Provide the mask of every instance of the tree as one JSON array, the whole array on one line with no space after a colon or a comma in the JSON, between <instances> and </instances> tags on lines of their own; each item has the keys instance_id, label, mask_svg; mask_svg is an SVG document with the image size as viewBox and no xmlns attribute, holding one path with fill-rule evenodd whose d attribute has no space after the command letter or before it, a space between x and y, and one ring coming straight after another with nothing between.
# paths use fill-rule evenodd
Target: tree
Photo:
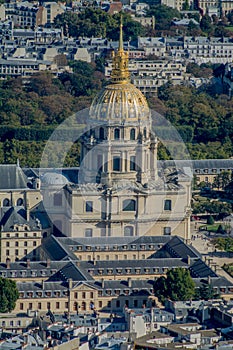
<instances>
[{"instance_id":1,"label":"tree","mask_svg":"<svg viewBox=\"0 0 233 350\"><path fill-rule=\"evenodd\" d=\"M208 283L203 282L201 286L197 289L195 296L195 299L198 300L207 300L212 299L220 297L219 296L214 290L212 285Z\"/></svg>"},{"instance_id":2,"label":"tree","mask_svg":"<svg viewBox=\"0 0 233 350\"><path fill-rule=\"evenodd\" d=\"M167 271L166 277L163 276L157 279L154 285L155 296L162 302L167 298L173 301L184 301L192 299L195 294L195 284L191 278L190 273L188 269L178 268Z\"/></svg>"},{"instance_id":3,"label":"tree","mask_svg":"<svg viewBox=\"0 0 233 350\"><path fill-rule=\"evenodd\" d=\"M182 16L181 15L177 9L174 9L165 5L158 5L154 6L152 5L148 11L148 15L150 16L154 16L155 18L156 28L159 29L163 30L165 29L169 29L171 25L171 21L175 18L179 18Z\"/></svg>"},{"instance_id":4,"label":"tree","mask_svg":"<svg viewBox=\"0 0 233 350\"><path fill-rule=\"evenodd\" d=\"M0 276L0 312L4 313L9 312L10 312L15 309L16 302L19 296L19 294L18 290L16 286L16 282L5 278L1 278Z\"/></svg>"},{"instance_id":5,"label":"tree","mask_svg":"<svg viewBox=\"0 0 233 350\"><path fill-rule=\"evenodd\" d=\"M206 14L206 15L203 16L200 22L200 26L203 31L209 34L213 31L213 27L211 19L211 17Z\"/></svg>"},{"instance_id":6,"label":"tree","mask_svg":"<svg viewBox=\"0 0 233 350\"><path fill-rule=\"evenodd\" d=\"M219 224L217 231L217 233L219 233L224 234L225 232L224 228L222 224Z\"/></svg>"},{"instance_id":7,"label":"tree","mask_svg":"<svg viewBox=\"0 0 233 350\"><path fill-rule=\"evenodd\" d=\"M213 215L212 217L211 215L207 217L207 224L209 225L213 225L214 224L214 220Z\"/></svg>"}]
</instances>

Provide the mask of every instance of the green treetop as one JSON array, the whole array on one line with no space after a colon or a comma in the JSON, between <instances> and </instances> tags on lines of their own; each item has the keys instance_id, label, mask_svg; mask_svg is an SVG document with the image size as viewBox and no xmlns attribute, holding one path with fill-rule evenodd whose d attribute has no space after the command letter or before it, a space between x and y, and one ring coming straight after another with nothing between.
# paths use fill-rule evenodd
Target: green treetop
<instances>
[{"instance_id":1,"label":"green treetop","mask_svg":"<svg viewBox=\"0 0 233 350\"><path fill-rule=\"evenodd\" d=\"M16 286L16 282L8 279L2 278L0 278L0 312L5 313L10 312L15 309L16 302L19 296L19 294L18 290Z\"/></svg>"},{"instance_id":2,"label":"green treetop","mask_svg":"<svg viewBox=\"0 0 233 350\"><path fill-rule=\"evenodd\" d=\"M191 278L189 270L182 268L175 268L167 272L166 277L163 276L157 279L154 285L155 294L162 303L166 299L170 299L173 301L184 301L189 300L193 298L195 294L195 284Z\"/></svg>"}]
</instances>

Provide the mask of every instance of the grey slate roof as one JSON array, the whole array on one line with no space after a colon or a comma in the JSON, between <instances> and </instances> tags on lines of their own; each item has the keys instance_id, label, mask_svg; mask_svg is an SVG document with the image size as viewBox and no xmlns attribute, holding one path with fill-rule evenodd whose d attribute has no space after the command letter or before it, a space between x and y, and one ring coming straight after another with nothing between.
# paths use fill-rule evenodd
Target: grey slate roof
<instances>
[{"instance_id":1,"label":"grey slate roof","mask_svg":"<svg viewBox=\"0 0 233 350\"><path fill-rule=\"evenodd\" d=\"M12 231L15 224L22 225L29 225L30 229L35 230L41 230L40 221L30 216L29 220L26 219L26 210L22 207L10 207L4 214L1 220L1 231L5 232Z\"/></svg>"},{"instance_id":2,"label":"grey slate roof","mask_svg":"<svg viewBox=\"0 0 233 350\"><path fill-rule=\"evenodd\" d=\"M199 259L196 261L191 265L189 271L190 269L191 276L195 278L196 277L203 278L208 276L213 277L218 277L218 275L204 262L200 259Z\"/></svg>"},{"instance_id":3,"label":"grey slate roof","mask_svg":"<svg viewBox=\"0 0 233 350\"><path fill-rule=\"evenodd\" d=\"M201 258L201 255L197 252L195 248L190 246L186 245L180 237L176 236L173 236L171 240L164 245L160 250L151 256L151 257L156 258L169 257L187 259L188 257L193 258Z\"/></svg>"},{"instance_id":4,"label":"grey slate roof","mask_svg":"<svg viewBox=\"0 0 233 350\"><path fill-rule=\"evenodd\" d=\"M128 260L96 261L95 264L85 261L79 261L80 266L87 270L91 274L95 276L102 276L107 275L118 276L122 274L130 276L131 275L158 275L165 273L169 269L177 267L188 268L188 265L180 259L176 259L170 258L172 259L158 259L136 260Z\"/></svg>"},{"instance_id":5,"label":"grey slate roof","mask_svg":"<svg viewBox=\"0 0 233 350\"><path fill-rule=\"evenodd\" d=\"M9 267L7 267L7 265L3 263L0 264L0 276L8 278L13 278L11 277L18 278L16 279L23 278L22 279L35 277L48 278L52 275L53 275L58 271L64 266L68 263L65 261L52 261L48 263L49 262L41 261L30 261L30 263L19 261L17 262L11 262Z\"/></svg>"},{"instance_id":6,"label":"grey slate roof","mask_svg":"<svg viewBox=\"0 0 233 350\"><path fill-rule=\"evenodd\" d=\"M213 287L217 287L219 288L224 287L228 287L232 288L233 287L233 283L228 280L224 277L221 276L216 278L212 278L211 277L210 282ZM207 283L208 281L208 279L200 278L193 278L194 281L197 287L201 286L203 283Z\"/></svg>"},{"instance_id":7,"label":"grey slate roof","mask_svg":"<svg viewBox=\"0 0 233 350\"><path fill-rule=\"evenodd\" d=\"M233 159L205 159L203 160L172 160L158 161L158 166L164 168L171 167L175 167L173 166L180 168L186 167L192 165L193 169L221 169L219 168L226 169L233 169Z\"/></svg>"},{"instance_id":8,"label":"grey slate roof","mask_svg":"<svg viewBox=\"0 0 233 350\"><path fill-rule=\"evenodd\" d=\"M0 166L0 190L17 189L24 189L28 188L27 183L27 178L21 168L17 165L11 164L13 165L7 164L8 165L3 164L1 165Z\"/></svg>"},{"instance_id":9,"label":"grey slate roof","mask_svg":"<svg viewBox=\"0 0 233 350\"><path fill-rule=\"evenodd\" d=\"M49 279L49 281L68 281L68 279L72 279L74 281L83 281L90 280L93 278L81 267L76 267L78 266L74 263L70 261L65 265L58 271L52 276Z\"/></svg>"},{"instance_id":10,"label":"grey slate roof","mask_svg":"<svg viewBox=\"0 0 233 350\"><path fill-rule=\"evenodd\" d=\"M55 236L52 235L50 236L44 240L43 247L43 249L49 258L52 260L60 261L61 260L77 260L77 258L66 245L59 241Z\"/></svg>"},{"instance_id":11,"label":"grey slate roof","mask_svg":"<svg viewBox=\"0 0 233 350\"><path fill-rule=\"evenodd\" d=\"M98 238L93 237L89 238L77 238L59 237L58 240L63 243L72 248L73 251L78 251L78 246L82 246L82 251L103 251L107 246L111 250L117 247L117 251L128 250L135 250L140 249L140 245L145 245L145 250L156 250L169 241L172 238L169 236L144 236L140 237L96 237Z\"/></svg>"}]
</instances>

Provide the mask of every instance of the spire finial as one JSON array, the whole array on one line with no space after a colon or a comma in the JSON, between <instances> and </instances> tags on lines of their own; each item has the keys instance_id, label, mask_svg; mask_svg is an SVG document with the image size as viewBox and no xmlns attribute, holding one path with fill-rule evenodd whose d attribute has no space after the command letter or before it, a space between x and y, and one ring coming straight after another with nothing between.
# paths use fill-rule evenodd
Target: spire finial
<instances>
[{"instance_id":1,"label":"spire finial","mask_svg":"<svg viewBox=\"0 0 233 350\"><path fill-rule=\"evenodd\" d=\"M121 13L120 22L120 29L119 42L119 46L118 51L123 51L123 20L122 15Z\"/></svg>"},{"instance_id":2,"label":"spire finial","mask_svg":"<svg viewBox=\"0 0 233 350\"><path fill-rule=\"evenodd\" d=\"M128 64L128 52L124 51L123 44L123 21L122 16L121 14L120 23L120 30L119 41L119 45L118 49L116 53L113 53L113 67L111 77L111 79L113 83L126 83L129 81L130 73L129 75Z\"/></svg>"}]
</instances>

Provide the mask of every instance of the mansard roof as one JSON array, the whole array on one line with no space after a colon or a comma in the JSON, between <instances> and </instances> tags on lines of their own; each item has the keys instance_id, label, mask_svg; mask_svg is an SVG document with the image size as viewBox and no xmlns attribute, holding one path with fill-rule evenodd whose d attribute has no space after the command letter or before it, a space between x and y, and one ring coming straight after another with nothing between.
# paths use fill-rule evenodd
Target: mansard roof
<instances>
[{"instance_id":1,"label":"mansard roof","mask_svg":"<svg viewBox=\"0 0 233 350\"><path fill-rule=\"evenodd\" d=\"M6 210L3 214L3 216L0 223L1 225L1 230L2 232L6 232L14 230L14 225L27 225L32 230L41 230L41 227L40 222L38 218L32 218L31 215L27 221L27 216L26 211L23 207L19 206L15 206L17 207L11 207L6 209Z\"/></svg>"},{"instance_id":2,"label":"mansard roof","mask_svg":"<svg viewBox=\"0 0 233 350\"><path fill-rule=\"evenodd\" d=\"M174 258L178 258L187 259L188 257L193 258L201 258L201 254L193 247L184 243L184 242L181 237L175 236L171 238L171 240L166 243L162 248L151 256L151 257L156 258L170 257Z\"/></svg>"},{"instance_id":3,"label":"mansard roof","mask_svg":"<svg viewBox=\"0 0 233 350\"><path fill-rule=\"evenodd\" d=\"M52 235L50 236L44 240L44 244L43 244L42 248L46 254L49 259L59 261L64 260L77 260L77 258L67 246L55 237L55 236Z\"/></svg>"},{"instance_id":4,"label":"mansard roof","mask_svg":"<svg viewBox=\"0 0 233 350\"><path fill-rule=\"evenodd\" d=\"M0 179L1 177L0 186L0 190L10 190L24 189L28 188L27 182L28 182L27 178L23 171L20 167L19 165L11 164L1 164L0 167Z\"/></svg>"},{"instance_id":5,"label":"mansard roof","mask_svg":"<svg viewBox=\"0 0 233 350\"><path fill-rule=\"evenodd\" d=\"M82 267L78 267L74 262L70 261L65 265L58 271L52 276L49 279L49 281L67 281L70 279L72 279L74 281L82 281L91 280L92 278Z\"/></svg>"}]
</instances>

